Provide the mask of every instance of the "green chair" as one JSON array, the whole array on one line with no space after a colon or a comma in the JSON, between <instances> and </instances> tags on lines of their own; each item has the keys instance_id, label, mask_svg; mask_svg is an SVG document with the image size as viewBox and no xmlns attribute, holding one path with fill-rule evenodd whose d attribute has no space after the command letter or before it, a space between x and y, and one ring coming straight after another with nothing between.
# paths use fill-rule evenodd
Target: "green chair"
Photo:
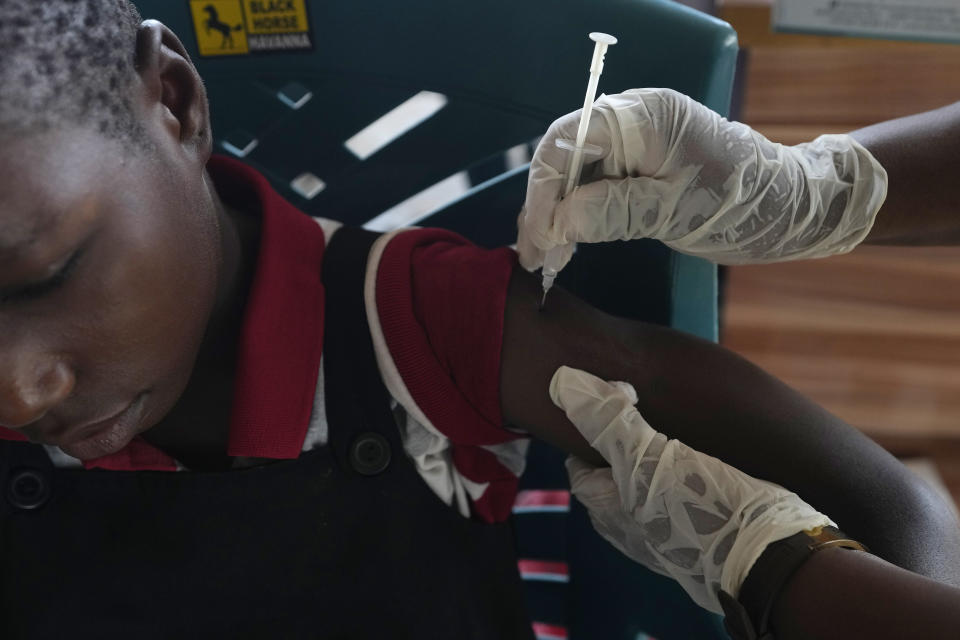
<instances>
[{"instance_id":1,"label":"green chair","mask_svg":"<svg viewBox=\"0 0 960 640\"><path fill-rule=\"evenodd\" d=\"M488 247L514 243L515 221L524 197L527 163L535 141L555 118L581 106L592 48L587 32L606 31L621 39L608 53L600 90L611 94L633 87L671 87L724 114L728 107L737 52L737 36L727 23L667 0L433 0L326 2L304 0L135 0L144 17L158 18L178 33L204 79L210 100L217 152L236 155L265 174L283 195L307 213L383 230L400 219L406 223L451 228ZM554 611L540 616L558 628L541 627L541 636L637 640L644 631L660 639L724 637L715 618L696 608L675 584L627 561L593 533L584 512L576 505L567 513L545 513L515 517L520 552L545 559L551 544L569 567L570 582L531 583L530 604ZM711 264L675 253L650 240L582 248L557 282L608 312L672 326L715 341L717 332L716 271ZM440 107L422 122L372 153L345 143L371 123L410 99ZM524 488L566 488L560 453L538 443L531 448L529 468L522 481ZM298 33L262 34L292 29ZM308 48L266 51L289 46Z\"/></svg>"}]
</instances>

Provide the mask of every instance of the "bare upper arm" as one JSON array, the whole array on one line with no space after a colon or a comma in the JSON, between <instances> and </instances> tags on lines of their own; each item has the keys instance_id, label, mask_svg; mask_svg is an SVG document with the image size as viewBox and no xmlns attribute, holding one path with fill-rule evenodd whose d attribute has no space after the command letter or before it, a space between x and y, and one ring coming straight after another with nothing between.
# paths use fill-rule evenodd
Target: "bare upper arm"
<instances>
[{"instance_id":1,"label":"bare upper arm","mask_svg":"<svg viewBox=\"0 0 960 640\"><path fill-rule=\"evenodd\" d=\"M598 466L606 464L548 397L549 381L560 364L583 369L605 379L629 381L637 391L639 411L655 429L698 450L717 457L751 475L791 489L891 563L960 586L960 534L944 503L894 458L867 437L767 373L723 347L667 328L613 317L596 310L555 286L542 313L537 309L541 293L539 279L517 267L513 273L508 292L501 362L501 404L505 421Z\"/></svg>"},{"instance_id":2,"label":"bare upper arm","mask_svg":"<svg viewBox=\"0 0 960 640\"><path fill-rule=\"evenodd\" d=\"M583 369L607 379L626 379L627 369L635 367L639 354L623 345L611 327L621 321L597 310L558 287L554 287L543 310L538 310L542 292L539 278L517 267L512 277L508 291L501 362L501 401L504 418L509 424L521 428L542 439L597 466L606 466L606 462L584 439L559 408L552 403L548 393L549 383L558 366L565 365ZM623 362L618 362L618 355L625 357Z\"/></svg>"}]
</instances>

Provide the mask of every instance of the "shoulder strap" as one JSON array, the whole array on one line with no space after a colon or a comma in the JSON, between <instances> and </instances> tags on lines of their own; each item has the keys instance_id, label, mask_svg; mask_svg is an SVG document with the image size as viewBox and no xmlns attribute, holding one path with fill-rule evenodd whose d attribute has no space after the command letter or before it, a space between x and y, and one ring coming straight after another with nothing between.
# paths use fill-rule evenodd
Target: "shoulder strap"
<instances>
[{"instance_id":1,"label":"shoulder strap","mask_svg":"<svg viewBox=\"0 0 960 640\"><path fill-rule=\"evenodd\" d=\"M327 417L330 428L329 443L340 467L347 472L364 473L364 460L357 460L357 454L362 455L372 447L373 469L377 468L377 447L387 446L388 458L390 452L399 453L402 449L398 430L389 405L389 395L384 385L377 365L369 327L364 299L364 288L369 251L381 234L352 227L343 227L338 230L326 249L323 264L323 281L325 289L324 366L324 389Z\"/></svg>"}]
</instances>

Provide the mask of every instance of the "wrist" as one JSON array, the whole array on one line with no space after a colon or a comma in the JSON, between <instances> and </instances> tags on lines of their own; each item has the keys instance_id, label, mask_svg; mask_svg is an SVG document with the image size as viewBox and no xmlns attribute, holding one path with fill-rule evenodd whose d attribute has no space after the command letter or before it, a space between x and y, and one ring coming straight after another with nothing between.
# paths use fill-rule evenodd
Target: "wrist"
<instances>
[{"instance_id":1,"label":"wrist","mask_svg":"<svg viewBox=\"0 0 960 640\"><path fill-rule=\"evenodd\" d=\"M718 595L725 614L725 626L734 640L773 640L772 619L775 604L792 578L811 556L820 551L837 548L866 550L861 544L849 539L834 527L819 527L802 531L768 545L751 568L739 591L737 599L722 590Z\"/></svg>"},{"instance_id":2,"label":"wrist","mask_svg":"<svg viewBox=\"0 0 960 640\"><path fill-rule=\"evenodd\" d=\"M820 234L820 240L797 257L811 258L849 253L866 238L872 228L887 193L887 172L868 150L849 134L825 134L810 142L797 145L796 157L802 168L811 191L810 202L816 203L815 214L824 233ZM839 215L832 210L840 208Z\"/></svg>"},{"instance_id":3,"label":"wrist","mask_svg":"<svg viewBox=\"0 0 960 640\"><path fill-rule=\"evenodd\" d=\"M804 618L823 613L822 602L818 613L812 613L808 601L810 592L820 594L832 591L838 584L843 584L842 580L838 581L837 570L847 555L852 555L852 549L832 548L811 555L792 575L774 600L769 624L776 634L777 640L782 640L796 636L795 632L803 629ZM802 633L800 637L808 637Z\"/></svg>"}]
</instances>

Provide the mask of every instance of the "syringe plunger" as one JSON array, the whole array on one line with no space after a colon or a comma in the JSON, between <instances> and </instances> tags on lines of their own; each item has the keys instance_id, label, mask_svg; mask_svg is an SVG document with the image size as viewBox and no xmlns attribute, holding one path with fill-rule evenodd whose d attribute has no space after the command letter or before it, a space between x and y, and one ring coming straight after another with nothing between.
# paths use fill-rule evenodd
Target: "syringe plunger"
<instances>
[{"instance_id":1,"label":"syringe plunger","mask_svg":"<svg viewBox=\"0 0 960 640\"><path fill-rule=\"evenodd\" d=\"M579 123L576 140L557 140L556 145L569 151L565 185L560 197L567 197L579 183L585 155L602 155L602 150L595 146L586 144L586 137L600 75L603 69L604 56L608 46L616 44L617 39L612 35L593 31L588 37L596 43L590 67L590 76ZM541 309L545 302L547 293L552 286L561 265L564 250L560 247L554 247L546 252L542 272L542 285L544 293L540 305Z\"/></svg>"}]
</instances>

